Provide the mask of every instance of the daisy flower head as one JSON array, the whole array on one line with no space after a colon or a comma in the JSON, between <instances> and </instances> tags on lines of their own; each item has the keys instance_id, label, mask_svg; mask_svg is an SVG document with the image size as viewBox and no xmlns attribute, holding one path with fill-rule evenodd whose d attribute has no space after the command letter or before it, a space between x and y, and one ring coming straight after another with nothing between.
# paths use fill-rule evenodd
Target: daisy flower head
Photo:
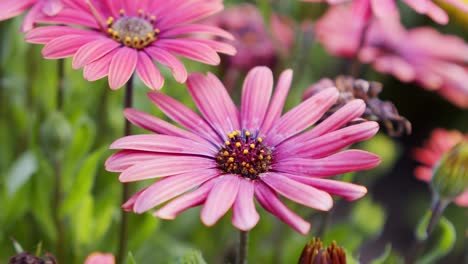
<instances>
[{"instance_id":1,"label":"daisy flower head","mask_svg":"<svg viewBox=\"0 0 468 264\"><path fill-rule=\"evenodd\" d=\"M187 82L188 90L201 113L202 117L172 98L158 92L148 93L150 100L170 118L186 129L181 129L162 120L133 109L126 109L125 114L129 121L156 134L134 135L118 139L111 145L111 149L122 149L106 161L107 170L121 173L120 182L131 182L155 178L160 179L134 195L122 208L141 214L155 207L160 207L153 215L163 219L173 219L180 213L191 207L202 205L201 220L206 226L212 226L232 208L232 223L236 228L246 231L252 229L259 220L254 199L265 209L301 233L306 235L311 225L292 211L282 201L278 195L317 210L328 210L334 205L330 194L341 196L349 200L354 200L366 195L366 188L355 184L327 179L327 177L346 172L370 169L378 165L380 158L374 154L359 150L339 151L352 143L370 138L379 130L376 122L364 122L357 125L341 128L348 122L360 116L366 107L362 100L354 100L312 129L306 130L312 125L334 104L338 97L336 88L327 89L310 98L281 116L292 79L292 70L287 70L281 74L273 96L273 75L270 69L258 66L248 73L243 86L240 111L234 104L222 83L212 73L206 76L197 73L190 75Z\"/></svg>"},{"instance_id":2,"label":"daisy flower head","mask_svg":"<svg viewBox=\"0 0 468 264\"><path fill-rule=\"evenodd\" d=\"M415 168L414 175L420 180L427 182L431 182L439 166L443 166L441 164L444 156L451 152L458 143L464 142L465 150L468 145L468 134L463 134L456 130L449 130L438 128L432 131L428 139L424 144L423 147L415 149L414 154L415 160L423 164ZM468 206L468 191L467 189L454 199L455 203L460 206ZM465 159L465 165L461 164L464 168L465 174L467 174L467 170L466 157Z\"/></svg>"},{"instance_id":3,"label":"daisy flower head","mask_svg":"<svg viewBox=\"0 0 468 264\"><path fill-rule=\"evenodd\" d=\"M29 10L24 19L21 27L21 31L24 32L31 30L34 26L35 23L39 20L43 20L56 15L62 10L63 6L62 0L2 0L0 3L0 21L6 20L16 16L28 10Z\"/></svg>"},{"instance_id":4,"label":"daisy flower head","mask_svg":"<svg viewBox=\"0 0 468 264\"><path fill-rule=\"evenodd\" d=\"M208 2L204 0L171 0L165 1L159 0L151 1L147 0L137 1L129 0L115 1L109 0L103 1L89 0L85 1L77 0L66 0L67 5L59 14L47 21L65 25L41 27L30 31L25 38L30 43L45 44L42 55L48 59L57 59L69 57L73 57L73 69L84 68L83 74L85 79L92 81L108 76L109 84L112 89L118 89L126 83L135 71L146 85L152 89L160 89L164 83L164 79L155 63L162 64L172 70L175 80L182 83L186 81L187 73L185 66L175 55L179 55L186 58L215 66L221 62L218 53L235 54L235 49L230 45L217 40L200 38L201 36L218 37L226 39L232 39L231 34L216 27L196 23L200 20L222 10L224 5L220 2Z\"/></svg>"}]
</instances>

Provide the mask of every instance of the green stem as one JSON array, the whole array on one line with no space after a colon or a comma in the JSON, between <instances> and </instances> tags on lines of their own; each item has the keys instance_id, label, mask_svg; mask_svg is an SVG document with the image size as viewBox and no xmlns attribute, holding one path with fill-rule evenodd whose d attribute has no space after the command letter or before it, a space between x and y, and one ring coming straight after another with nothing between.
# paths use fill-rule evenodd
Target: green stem
<instances>
[{"instance_id":1,"label":"green stem","mask_svg":"<svg viewBox=\"0 0 468 264\"><path fill-rule=\"evenodd\" d=\"M237 264L247 264L248 246L249 231L239 231L239 244L236 261Z\"/></svg>"},{"instance_id":2,"label":"green stem","mask_svg":"<svg viewBox=\"0 0 468 264\"><path fill-rule=\"evenodd\" d=\"M117 263L123 264L126 256L128 236L128 215L126 211L121 210L121 221L119 235L119 243L117 257ZM132 107L133 97L133 75L127 83L125 93L124 104L124 108ZM128 183L123 183L122 192L122 204L126 202L130 197L130 187ZM124 135L127 136L131 134L131 125L129 121L125 119Z\"/></svg>"}]
</instances>

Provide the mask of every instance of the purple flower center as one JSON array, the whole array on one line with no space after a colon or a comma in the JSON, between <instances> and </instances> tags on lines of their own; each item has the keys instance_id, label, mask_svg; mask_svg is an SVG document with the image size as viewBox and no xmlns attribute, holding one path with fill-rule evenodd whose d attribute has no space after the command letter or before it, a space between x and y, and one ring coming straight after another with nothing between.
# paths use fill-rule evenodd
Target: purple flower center
<instances>
[{"instance_id":1,"label":"purple flower center","mask_svg":"<svg viewBox=\"0 0 468 264\"><path fill-rule=\"evenodd\" d=\"M228 135L228 139L218 152L217 159L218 168L229 174L237 174L249 179L257 179L259 174L269 171L272 160L272 149L263 143L263 138L252 135L250 131L243 130L242 132L238 131L235 131Z\"/></svg>"},{"instance_id":2,"label":"purple flower center","mask_svg":"<svg viewBox=\"0 0 468 264\"><path fill-rule=\"evenodd\" d=\"M120 17L116 19L113 17L109 17L107 21L108 28L107 33L116 41L126 46L137 49L142 49L150 44L157 39L157 35L160 33L160 29L155 28L154 23L156 20L156 16L150 16L146 14L141 10L138 11L139 15L137 16L125 16L125 12L122 8L120 11Z\"/></svg>"}]
</instances>

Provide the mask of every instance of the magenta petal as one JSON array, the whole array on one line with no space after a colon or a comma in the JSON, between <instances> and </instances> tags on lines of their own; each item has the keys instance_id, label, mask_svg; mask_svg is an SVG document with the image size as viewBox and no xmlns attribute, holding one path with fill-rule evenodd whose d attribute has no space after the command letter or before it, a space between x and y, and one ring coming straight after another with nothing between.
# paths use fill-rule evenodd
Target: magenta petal
<instances>
[{"instance_id":1,"label":"magenta petal","mask_svg":"<svg viewBox=\"0 0 468 264\"><path fill-rule=\"evenodd\" d=\"M324 158L318 159L292 158L281 160L281 162L276 163L271 167L274 169L281 172L285 172L298 175L305 175L319 177L325 177L354 171L371 169L377 166L381 160L379 156L365 151L357 150L347 150Z\"/></svg>"},{"instance_id":2,"label":"magenta petal","mask_svg":"<svg viewBox=\"0 0 468 264\"><path fill-rule=\"evenodd\" d=\"M27 33L25 37L25 41L29 43L41 44L45 44L59 37L67 35L96 35L95 31L90 31L82 29L66 27L67 26L48 26L46 27L40 27L33 29Z\"/></svg>"},{"instance_id":3,"label":"magenta petal","mask_svg":"<svg viewBox=\"0 0 468 264\"><path fill-rule=\"evenodd\" d=\"M289 69L284 71L280 76L277 84L272 98L260 130L262 134L266 134L271 128L279 119L282 113L283 109L292 81L293 75L293 71Z\"/></svg>"},{"instance_id":4,"label":"magenta petal","mask_svg":"<svg viewBox=\"0 0 468 264\"><path fill-rule=\"evenodd\" d=\"M131 182L154 178L160 178L178 174L187 173L194 170L194 168L201 169L207 169L216 168L217 164L214 160L197 156L167 156L165 157L159 157L155 159L141 162L123 171L120 175L119 180L122 182Z\"/></svg>"},{"instance_id":5,"label":"magenta petal","mask_svg":"<svg viewBox=\"0 0 468 264\"><path fill-rule=\"evenodd\" d=\"M117 48L106 55L103 56L103 57L84 66L83 75L86 80L90 81L94 81L102 78L108 75L111 61L113 56L117 51Z\"/></svg>"},{"instance_id":6,"label":"magenta petal","mask_svg":"<svg viewBox=\"0 0 468 264\"><path fill-rule=\"evenodd\" d=\"M164 84L164 79L160 72L150 57L146 53L142 52L138 52L138 61L136 69L138 74L145 85L149 87L150 89L157 90L161 89Z\"/></svg>"},{"instance_id":7,"label":"magenta petal","mask_svg":"<svg viewBox=\"0 0 468 264\"><path fill-rule=\"evenodd\" d=\"M135 70L137 64L138 58L138 51L132 48L122 47L115 53L112 59L109 70L109 74L108 79L110 88L114 90L119 88L123 86L131 77Z\"/></svg>"},{"instance_id":8,"label":"magenta petal","mask_svg":"<svg viewBox=\"0 0 468 264\"><path fill-rule=\"evenodd\" d=\"M139 195L134 205L134 211L137 213L142 213L190 190L206 181L219 175L218 170L198 170L165 178L154 183Z\"/></svg>"},{"instance_id":9,"label":"magenta petal","mask_svg":"<svg viewBox=\"0 0 468 264\"><path fill-rule=\"evenodd\" d=\"M291 179L287 174L283 174L271 172L268 172L260 175L261 180L264 182L277 192L282 195L289 199L298 203L318 210L327 211L331 209L333 205L333 201L330 195L325 192Z\"/></svg>"},{"instance_id":10,"label":"magenta petal","mask_svg":"<svg viewBox=\"0 0 468 264\"><path fill-rule=\"evenodd\" d=\"M346 182L318 178L306 176L300 176L288 174L288 177L298 182L314 187L318 189L326 192L330 194L341 196L347 200L352 201L362 198L367 192L367 189L363 186L358 185Z\"/></svg>"},{"instance_id":11,"label":"magenta petal","mask_svg":"<svg viewBox=\"0 0 468 264\"><path fill-rule=\"evenodd\" d=\"M161 33L160 36L163 37L171 37L171 36L175 37L179 35L191 34L202 33L210 34L211 35L225 38L230 40L234 40L234 38L231 33L228 32L224 30L214 26L198 24L190 24L186 25L183 25L178 27L172 28Z\"/></svg>"},{"instance_id":12,"label":"magenta petal","mask_svg":"<svg viewBox=\"0 0 468 264\"><path fill-rule=\"evenodd\" d=\"M203 203L206 199L211 189L215 182L215 178L207 181L195 190L186 194L180 196L176 198L169 202L154 213L153 215L158 218L171 220L176 218L177 215L186 210L192 207L198 206Z\"/></svg>"},{"instance_id":13,"label":"magenta petal","mask_svg":"<svg viewBox=\"0 0 468 264\"><path fill-rule=\"evenodd\" d=\"M310 224L292 211L282 202L274 191L263 183L259 182L255 184L255 195L258 201L267 211L276 216L301 234L305 235L309 232L310 228Z\"/></svg>"},{"instance_id":14,"label":"magenta petal","mask_svg":"<svg viewBox=\"0 0 468 264\"><path fill-rule=\"evenodd\" d=\"M285 114L273 127L268 133L266 137L267 143L271 146L275 146L286 139L302 131L310 126L320 119L323 115L336 101L339 95L339 94L336 88L330 88L322 91L311 97Z\"/></svg>"},{"instance_id":15,"label":"magenta petal","mask_svg":"<svg viewBox=\"0 0 468 264\"><path fill-rule=\"evenodd\" d=\"M226 90L220 81L216 77L212 76L210 78L198 73L194 73L189 76L187 83L188 90L192 97L198 108L205 118L221 137L225 137L226 134L238 129L239 124L236 107L230 98Z\"/></svg>"},{"instance_id":16,"label":"magenta petal","mask_svg":"<svg viewBox=\"0 0 468 264\"><path fill-rule=\"evenodd\" d=\"M166 66L171 70L176 81L183 84L186 80L188 75L185 67L181 61L173 55L165 50L154 46L150 46L145 48L145 52L147 52L153 59L162 64Z\"/></svg>"},{"instance_id":17,"label":"magenta petal","mask_svg":"<svg viewBox=\"0 0 468 264\"><path fill-rule=\"evenodd\" d=\"M66 35L61 37L53 39L53 40L46 44L42 51L42 55L47 59L56 59L69 57L74 55L79 48L84 45L91 41L93 41L101 37L98 35Z\"/></svg>"},{"instance_id":18,"label":"magenta petal","mask_svg":"<svg viewBox=\"0 0 468 264\"><path fill-rule=\"evenodd\" d=\"M201 144L195 141L188 139L173 136L163 135L151 135L144 134L140 135L135 135L123 137L115 141L111 144L110 149L124 149L148 151L164 153L189 154L200 155L212 157L216 154L216 151L211 150L208 144Z\"/></svg>"},{"instance_id":19,"label":"magenta petal","mask_svg":"<svg viewBox=\"0 0 468 264\"><path fill-rule=\"evenodd\" d=\"M232 222L234 226L240 230L244 231L248 231L252 229L258 222L260 218L259 214L256 210L254 200L254 183L250 180L242 179L240 182L239 191L233 206Z\"/></svg>"},{"instance_id":20,"label":"magenta petal","mask_svg":"<svg viewBox=\"0 0 468 264\"><path fill-rule=\"evenodd\" d=\"M161 93L154 92L152 93L148 93L148 96L153 103L157 106L169 117L173 120L189 130L193 131L202 136L213 142L219 142L220 138L219 138L214 130L197 114L191 110L191 109L172 98L168 96Z\"/></svg>"},{"instance_id":21,"label":"magenta petal","mask_svg":"<svg viewBox=\"0 0 468 264\"><path fill-rule=\"evenodd\" d=\"M467 207L468 207L468 190L466 190L466 191L457 197L455 199L455 203L460 206Z\"/></svg>"},{"instance_id":22,"label":"magenta petal","mask_svg":"<svg viewBox=\"0 0 468 264\"><path fill-rule=\"evenodd\" d=\"M239 176L235 175L228 174L220 177L216 183L211 190L206 200L201 212L201 219L203 223L207 226L212 226L230 209L234 202L238 194L238 191L241 179Z\"/></svg>"},{"instance_id":23,"label":"magenta petal","mask_svg":"<svg viewBox=\"0 0 468 264\"><path fill-rule=\"evenodd\" d=\"M106 160L105 165L106 170L113 172L121 172L138 163L159 158L162 157L166 157L171 154L163 153L158 153L141 151L129 150L122 150L113 154Z\"/></svg>"},{"instance_id":24,"label":"magenta petal","mask_svg":"<svg viewBox=\"0 0 468 264\"><path fill-rule=\"evenodd\" d=\"M242 122L241 128L253 131L257 130L263 122L271 96L273 83L273 75L270 69L266 67L256 67L250 71L245 79L242 92L241 118Z\"/></svg>"},{"instance_id":25,"label":"magenta petal","mask_svg":"<svg viewBox=\"0 0 468 264\"><path fill-rule=\"evenodd\" d=\"M37 0L24 0L20 1L16 0L2 0L0 3L0 21L2 21L13 17L16 16L30 8L36 1Z\"/></svg>"},{"instance_id":26,"label":"magenta petal","mask_svg":"<svg viewBox=\"0 0 468 264\"><path fill-rule=\"evenodd\" d=\"M78 69L94 61L99 59L113 50L120 46L120 44L110 39L105 38L101 38L94 41L88 43L80 47L74 56L72 66L74 69Z\"/></svg>"},{"instance_id":27,"label":"magenta petal","mask_svg":"<svg viewBox=\"0 0 468 264\"><path fill-rule=\"evenodd\" d=\"M139 191L135 194L121 206L122 209L127 212L131 212L134 211L134 207L135 203L140 195L148 188L145 188Z\"/></svg>"},{"instance_id":28,"label":"magenta petal","mask_svg":"<svg viewBox=\"0 0 468 264\"><path fill-rule=\"evenodd\" d=\"M192 43L188 44L182 40L176 39L162 39L155 42L155 46L169 51L190 59L201 62L211 65L218 65L220 62L220 57L213 49L206 45L197 43Z\"/></svg>"}]
</instances>

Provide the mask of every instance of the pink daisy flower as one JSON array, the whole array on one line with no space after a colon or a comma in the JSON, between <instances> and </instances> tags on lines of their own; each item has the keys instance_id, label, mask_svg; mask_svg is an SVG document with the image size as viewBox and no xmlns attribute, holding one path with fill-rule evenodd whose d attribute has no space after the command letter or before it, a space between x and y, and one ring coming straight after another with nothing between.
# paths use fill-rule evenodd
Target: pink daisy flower
<instances>
[{"instance_id":1,"label":"pink daisy flower","mask_svg":"<svg viewBox=\"0 0 468 264\"><path fill-rule=\"evenodd\" d=\"M418 13L427 15L431 18L438 23L443 24L447 24L449 20L447 13L432 0L401 0L404 2ZM367 2L373 13L376 17L384 19L388 18L390 16L399 17L399 14L396 2L395 0L355 0L353 2L360 2L362 3ZM439 1L449 4L462 11L468 14L468 4L462 0L441 0ZM326 2L330 4L341 4L353 1L354 0L350 0L301 0L308 2Z\"/></svg>"},{"instance_id":2,"label":"pink daisy flower","mask_svg":"<svg viewBox=\"0 0 468 264\"><path fill-rule=\"evenodd\" d=\"M10 18L14 17L28 10L29 10L24 19L21 29L23 32L31 30L34 26L37 21L46 19L57 14L61 11L63 7L63 3L59 0L2 0L0 3L0 21L6 20Z\"/></svg>"},{"instance_id":3,"label":"pink daisy flower","mask_svg":"<svg viewBox=\"0 0 468 264\"><path fill-rule=\"evenodd\" d=\"M220 59L217 53L235 54L235 49L230 45L216 40L199 38L201 34L229 39L233 39L230 34L216 27L194 23L221 10L223 6L221 2L208 2L204 0L140 1L127 0L117 1L101 1L91 0L87 1L75 0L63 0L67 6L57 15L47 21L67 26L50 26L37 28L29 32L26 37L27 41L33 43L46 44L43 50L43 56L48 59L55 59L73 57L73 69L85 68L83 74L85 79L92 81L108 76L109 84L112 89L118 89L126 83L135 71L146 85L152 89L160 89L164 83L164 79L154 62L170 67L177 82L184 83L187 77L187 72L183 64L174 54L211 65L219 65ZM75 25L81 28L72 27L68 25Z\"/></svg>"},{"instance_id":4,"label":"pink daisy flower","mask_svg":"<svg viewBox=\"0 0 468 264\"><path fill-rule=\"evenodd\" d=\"M194 206L202 205L201 220L206 226L212 226L232 208L232 223L236 228L246 231L252 229L260 219L254 202L255 198L262 207L301 233L306 235L311 225L292 211L283 203L278 194L300 204L319 210L328 210L334 205L330 194L341 196L348 200L354 200L366 195L366 188L355 184L328 179L327 177L352 171L371 169L379 164L380 158L374 154L359 150L340 150L355 142L368 139L375 135L379 128L376 122L366 122L342 128L345 124L361 115L366 108L362 100L352 101L315 127L307 131L337 100L339 94L335 88L327 89L310 98L283 115L282 111L292 80L292 70L287 70L281 74L273 96L273 78L271 70L265 67L257 67L249 72L244 83L240 112L236 107L221 82L213 75L191 74L187 82L188 89L203 117L172 98L157 92L148 93L149 99L169 117L181 125L184 129L134 109L125 110L126 117L133 124L158 134L133 135L119 139L111 145L110 149L123 149L110 157L105 164L107 170L121 173L119 178L121 182L131 182L149 179L160 179L137 193L122 207L126 210L142 213L162 205L153 215L163 219L174 219L180 213Z\"/></svg>"},{"instance_id":5,"label":"pink daisy flower","mask_svg":"<svg viewBox=\"0 0 468 264\"><path fill-rule=\"evenodd\" d=\"M432 178L434 170L444 155L452 149L455 145L463 140L468 140L468 134L463 135L462 133L456 130L447 130L440 128L433 130L428 140L424 144L422 148L415 149L414 154L414 158L422 164L415 169L415 175L418 179L426 182L430 182ZM468 206L468 190L455 198L454 202L460 206Z\"/></svg>"},{"instance_id":6,"label":"pink daisy flower","mask_svg":"<svg viewBox=\"0 0 468 264\"><path fill-rule=\"evenodd\" d=\"M111 254L110 253L106 253L94 252L87 257L84 263L85 264L115 264L115 257Z\"/></svg>"}]
</instances>

